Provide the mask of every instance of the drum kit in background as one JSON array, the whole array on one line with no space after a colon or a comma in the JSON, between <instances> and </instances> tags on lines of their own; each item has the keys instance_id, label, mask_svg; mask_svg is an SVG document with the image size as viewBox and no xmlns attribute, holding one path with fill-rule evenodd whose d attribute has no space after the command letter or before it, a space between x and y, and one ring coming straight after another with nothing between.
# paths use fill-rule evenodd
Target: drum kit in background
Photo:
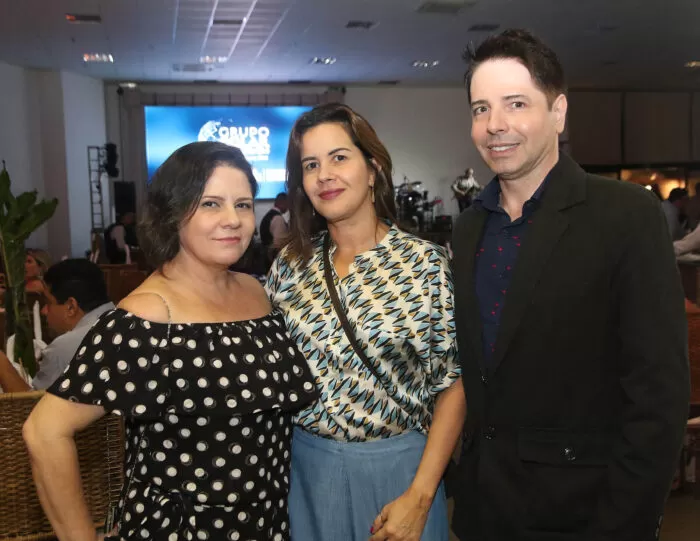
<instances>
[{"instance_id":1,"label":"drum kit in background","mask_svg":"<svg viewBox=\"0 0 700 541\"><path fill-rule=\"evenodd\" d=\"M431 201L421 181L411 182L404 175L404 182L394 189L399 223L405 230L420 232L429 232L435 230L436 226L440 228L444 227L442 218L443 200L435 196Z\"/></svg>"}]
</instances>

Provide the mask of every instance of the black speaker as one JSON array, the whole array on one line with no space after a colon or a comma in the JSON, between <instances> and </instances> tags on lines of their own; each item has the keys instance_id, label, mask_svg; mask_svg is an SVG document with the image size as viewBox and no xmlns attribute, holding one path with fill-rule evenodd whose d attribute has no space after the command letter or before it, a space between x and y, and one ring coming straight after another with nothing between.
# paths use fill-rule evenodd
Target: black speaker
<instances>
[{"instance_id":1,"label":"black speaker","mask_svg":"<svg viewBox=\"0 0 700 541\"><path fill-rule=\"evenodd\" d=\"M434 217L433 230L435 232L450 232L452 229L452 216L448 215L439 215Z\"/></svg>"},{"instance_id":2,"label":"black speaker","mask_svg":"<svg viewBox=\"0 0 700 541\"><path fill-rule=\"evenodd\" d=\"M110 177L114 178L119 176L119 170L116 166L118 157L116 144L112 143L108 143L104 145L105 155L105 160L103 164L103 169L108 175Z\"/></svg>"}]
</instances>

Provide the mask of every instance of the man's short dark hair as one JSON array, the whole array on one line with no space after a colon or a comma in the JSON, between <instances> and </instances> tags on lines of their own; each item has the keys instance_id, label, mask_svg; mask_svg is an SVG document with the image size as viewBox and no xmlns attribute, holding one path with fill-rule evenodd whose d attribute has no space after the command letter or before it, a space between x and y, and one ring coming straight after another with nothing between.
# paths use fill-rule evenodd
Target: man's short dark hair
<instances>
[{"instance_id":1,"label":"man's short dark hair","mask_svg":"<svg viewBox=\"0 0 700 541\"><path fill-rule=\"evenodd\" d=\"M484 62L496 59L513 59L519 61L529 72L537 87L546 95L550 107L558 96L566 93L567 89L563 69L555 52L543 42L528 31L520 29L508 29L499 34L488 37L475 50L470 45L464 53L463 57L468 64L468 68L464 78L469 99L471 103L471 80L476 69Z\"/></svg>"},{"instance_id":2,"label":"man's short dark hair","mask_svg":"<svg viewBox=\"0 0 700 541\"><path fill-rule=\"evenodd\" d=\"M275 200L274 199L275 204L286 202L288 198L288 196L286 192L282 192L276 195Z\"/></svg>"},{"instance_id":3,"label":"man's short dark hair","mask_svg":"<svg viewBox=\"0 0 700 541\"><path fill-rule=\"evenodd\" d=\"M164 264L172 260L180 250L179 228L194 214L200 201L207 182L216 168L223 165L232 167L244 173L250 185L253 198L256 196L258 187L251 166L240 149L220 142L206 141L190 143L176 150L156 171L148 187L146 201L141 213L141 219L138 225L139 244L148 262L155 268L161 269Z\"/></svg>"},{"instance_id":4,"label":"man's short dark hair","mask_svg":"<svg viewBox=\"0 0 700 541\"><path fill-rule=\"evenodd\" d=\"M50 292L56 299L58 303L63 304L71 297L75 299L82 311L86 313L110 301L103 272L97 265L86 259L66 259L50 267L44 276L44 280L48 287Z\"/></svg>"},{"instance_id":5,"label":"man's short dark hair","mask_svg":"<svg viewBox=\"0 0 700 541\"><path fill-rule=\"evenodd\" d=\"M682 199L688 196L688 191L683 188L675 188L670 191L668 198L669 202L673 203Z\"/></svg>"}]
</instances>

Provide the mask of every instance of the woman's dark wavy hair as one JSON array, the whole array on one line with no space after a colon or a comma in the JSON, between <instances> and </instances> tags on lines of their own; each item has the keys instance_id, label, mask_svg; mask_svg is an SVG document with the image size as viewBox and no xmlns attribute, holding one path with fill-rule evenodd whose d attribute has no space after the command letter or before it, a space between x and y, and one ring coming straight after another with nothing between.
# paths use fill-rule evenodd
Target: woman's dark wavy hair
<instances>
[{"instance_id":1,"label":"woman's dark wavy hair","mask_svg":"<svg viewBox=\"0 0 700 541\"><path fill-rule=\"evenodd\" d=\"M149 264L154 268L161 270L164 264L172 260L180 250L179 229L191 218L199 204L206 184L217 166L230 166L246 174L254 198L257 194L258 186L251 167L240 149L218 142L207 141L187 144L177 150L157 169L147 189L146 200L141 211L141 218L137 227L140 246Z\"/></svg>"},{"instance_id":2,"label":"woman's dark wavy hair","mask_svg":"<svg viewBox=\"0 0 700 541\"><path fill-rule=\"evenodd\" d=\"M389 153L367 120L344 104L332 103L318 106L298 118L291 132L286 160L287 172L286 185L290 203L290 230L287 240L288 252L292 259L299 259L305 265L312 255L312 238L319 232L327 229L326 219L316 212L304 190L301 149L303 136L309 130L324 123L339 123L346 129L354 145L360 149L368 165L376 174L374 189L375 199L374 208L379 219L387 220L392 223L396 223L396 210L392 177L393 165Z\"/></svg>"},{"instance_id":3,"label":"woman's dark wavy hair","mask_svg":"<svg viewBox=\"0 0 700 541\"><path fill-rule=\"evenodd\" d=\"M463 57L468 65L464 78L469 101L471 102L471 80L476 69L484 62L495 59L515 59L527 68L537 87L546 95L550 108L558 96L567 92L567 87L562 66L555 52L542 41L527 30L519 29L508 29L499 34L489 36L475 50L471 44L465 51Z\"/></svg>"}]
</instances>

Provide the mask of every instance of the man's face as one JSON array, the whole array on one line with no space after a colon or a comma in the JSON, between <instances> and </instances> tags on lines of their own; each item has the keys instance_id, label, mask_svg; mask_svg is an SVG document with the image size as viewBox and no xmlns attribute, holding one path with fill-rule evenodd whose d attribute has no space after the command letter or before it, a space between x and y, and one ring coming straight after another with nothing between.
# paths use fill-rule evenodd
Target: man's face
<instances>
[{"instance_id":1,"label":"man's face","mask_svg":"<svg viewBox=\"0 0 700 541\"><path fill-rule=\"evenodd\" d=\"M558 136L564 129L567 104L565 95L558 96L550 107L546 95L536 85L526 67L515 59L493 59L485 62L477 67L471 79L472 139L487 165L503 180L515 180L527 178L541 181L558 160Z\"/></svg>"},{"instance_id":2,"label":"man's face","mask_svg":"<svg viewBox=\"0 0 700 541\"><path fill-rule=\"evenodd\" d=\"M69 298L66 302L62 304L58 302L51 292L47 290L45 293L46 303L41 310L47 319L47 323L50 329L59 336L73 329L77 323L76 314L77 304L74 298Z\"/></svg>"}]
</instances>

